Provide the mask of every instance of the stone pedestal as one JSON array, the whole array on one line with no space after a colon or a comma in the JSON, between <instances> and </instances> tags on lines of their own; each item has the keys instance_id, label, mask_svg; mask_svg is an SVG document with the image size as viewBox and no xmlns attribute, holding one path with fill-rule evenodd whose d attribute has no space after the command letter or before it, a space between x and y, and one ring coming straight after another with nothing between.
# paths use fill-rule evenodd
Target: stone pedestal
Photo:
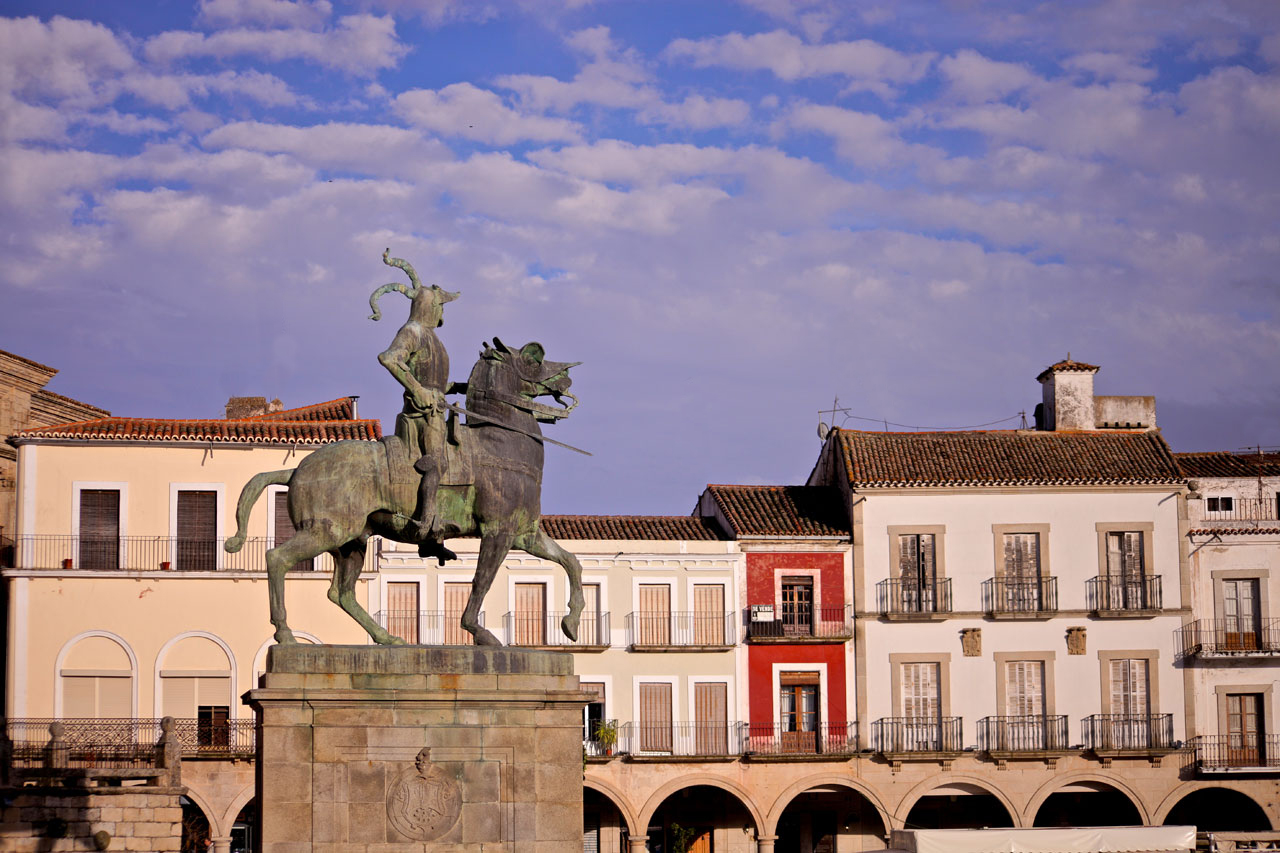
<instances>
[{"instance_id":1,"label":"stone pedestal","mask_svg":"<svg viewBox=\"0 0 1280 853\"><path fill-rule=\"evenodd\" d=\"M245 694L258 719L257 785L260 797L262 853L395 853L406 851L462 853L578 853L582 842L582 709L589 697L580 692L569 654L500 648L277 645L270 648L262 687Z\"/></svg>"}]
</instances>

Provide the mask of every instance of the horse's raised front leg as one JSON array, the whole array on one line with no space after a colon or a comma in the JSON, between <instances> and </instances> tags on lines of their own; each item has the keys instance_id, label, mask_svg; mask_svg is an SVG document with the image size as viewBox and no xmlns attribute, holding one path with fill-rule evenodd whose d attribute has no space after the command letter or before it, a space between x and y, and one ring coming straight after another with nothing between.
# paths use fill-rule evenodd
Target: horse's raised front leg
<instances>
[{"instance_id":1,"label":"horse's raised front leg","mask_svg":"<svg viewBox=\"0 0 1280 853\"><path fill-rule=\"evenodd\" d=\"M462 627L473 635L476 645L497 646L502 645L496 636L479 624L479 616L484 600L503 560L509 552L514 536L509 532L488 530L483 531L471 593L461 620Z\"/></svg>"},{"instance_id":2,"label":"horse's raised front leg","mask_svg":"<svg viewBox=\"0 0 1280 853\"><path fill-rule=\"evenodd\" d=\"M581 567L575 555L566 550L553 539L540 531L528 536L521 537L514 547L525 551L531 555L557 563L563 567L568 578L570 589L569 612L561 621L562 632L572 641L577 642L580 617L585 603L581 582Z\"/></svg>"},{"instance_id":3,"label":"horse's raised front leg","mask_svg":"<svg viewBox=\"0 0 1280 853\"><path fill-rule=\"evenodd\" d=\"M328 598L337 604L363 627L375 643L386 645L402 645L406 642L401 638L393 635L374 620L356 598L354 590L365 561L366 547L364 542L356 540L329 552L334 558L335 568Z\"/></svg>"},{"instance_id":4,"label":"horse's raised front leg","mask_svg":"<svg viewBox=\"0 0 1280 853\"><path fill-rule=\"evenodd\" d=\"M297 642L287 623L284 590L285 577L289 569L299 561L315 557L327 549L313 530L304 529L299 531L287 541L267 551L265 556L267 572L271 622L275 628L274 639L281 644L292 644Z\"/></svg>"}]
</instances>

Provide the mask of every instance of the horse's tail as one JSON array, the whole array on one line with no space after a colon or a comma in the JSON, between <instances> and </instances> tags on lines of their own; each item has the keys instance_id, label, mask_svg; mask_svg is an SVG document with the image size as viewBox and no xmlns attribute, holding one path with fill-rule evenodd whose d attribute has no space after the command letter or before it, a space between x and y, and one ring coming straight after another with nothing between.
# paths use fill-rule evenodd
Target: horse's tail
<instances>
[{"instance_id":1,"label":"horse's tail","mask_svg":"<svg viewBox=\"0 0 1280 853\"><path fill-rule=\"evenodd\" d=\"M238 501L236 514L237 526L236 534L225 541L224 548L227 553L236 553L244 546L246 538L245 533L250 511L267 485L288 485L296 469L286 469L276 471L260 473L249 480L242 490Z\"/></svg>"}]
</instances>

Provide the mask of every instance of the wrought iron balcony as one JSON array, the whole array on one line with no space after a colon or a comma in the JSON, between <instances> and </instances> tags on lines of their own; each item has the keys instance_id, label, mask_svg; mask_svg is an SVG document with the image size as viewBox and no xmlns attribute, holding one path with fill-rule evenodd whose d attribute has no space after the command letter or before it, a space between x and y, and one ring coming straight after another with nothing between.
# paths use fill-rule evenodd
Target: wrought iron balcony
<instances>
[{"instance_id":1,"label":"wrought iron balcony","mask_svg":"<svg viewBox=\"0 0 1280 853\"><path fill-rule=\"evenodd\" d=\"M665 650L675 648L728 648L736 643L735 622L734 613L711 613L696 611L635 611L626 616L627 643L634 650Z\"/></svg>"},{"instance_id":2,"label":"wrought iron balcony","mask_svg":"<svg viewBox=\"0 0 1280 853\"><path fill-rule=\"evenodd\" d=\"M1033 753L1064 750L1068 748L1068 736L1067 719L1064 715L1027 715L1023 716L989 716L978 720L978 745L980 750L991 753Z\"/></svg>"},{"instance_id":3,"label":"wrought iron balcony","mask_svg":"<svg viewBox=\"0 0 1280 853\"><path fill-rule=\"evenodd\" d=\"M982 593L984 610L993 616L1028 617L1051 614L1058 609L1057 577L1047 577L1028 579L994 577L983 582Z\"/></svg>"},{"instance_id":4,"label":"wrought iron balcony","mask_svg":"<svg viewBox=\"0 0 1280 853\"><path fill-rule=\"evenodd\" d=\"M1156 611L1162 609L1162 591L1161 576L1151 575L1136 578L1124 578L1102 575L1087 580L1087 607L1096 613L1117 614Z\"/></svg>"},{"instance_id":5,"label":"wrought iron balcony","mask_svg":"<svg viewBox=\"0 0 1280 853\"><path fill-rule=\"evenodd\" d=\"M788 756L821 755L841 756L855 754L858 750L857 722L821 722L811 730L797 731L780 723L768 724L749 724L748 729L748 752L763 756Z\"/></svg>"},{"instance_id":6,"label":"wrought iron balcony","mask_svg":"<svg viewBox=\"0 0 1280 853\"><path fill-rule=\"evenodd\" d=\"M410 644L458 646L474 644L474 638L460 624L461 614L451 612L399 610L381 610L374 614L375 621L393 635L400 637ZM486 615L481 611L478 617L479 624L484 628Z\"/></svg>"},{"instance_id":7,"label":"wrought iron balcony","mask_svg":"<svg viewBox=\"0 0 1280 853\"><path fill-rule=\"evenodd\" d=\"M4 720L4 733L8 741L11 765L16 768L145 768L155 765L157 745L162 734L160 718L16 718ZM176 718L174 729L184 758L252 758L256 753L255 719L220 720Z\"/></svg>"},{"instance_id":8,"label":"wrought iron balcony","mask_svg":"<svg viewBox=\"0 0 1280 853\"><path fill-rule=\"evenodd\" d=\"M1192 749L1197 770L1208 773L1253 772L1280 772L1280 735L1262 735L1238 733L1218 736L1203 736L1192 738L1188 743Z\"/></svg>"},{"instance_id":9,"label":"wrought iron balcony","mask_svg":"<svg viewBox=\"0 0 1280 853\"><path fill-rule=\"evenodd\" d=\"M1188 624L1175 631L1179 657L1197 656L1203 658L1216 657L1266 657L1280 655L1280 618L1251 624L1246 620L1198 620Z\"/></svg>"},{"instance_id":10,"label":"wrought iron balcony","mask_svg":"<svg viewBox=\"0 0 1280 853\"><path fill-rule=\"evenodd\" d=\"M877 592L879 612L885 616L916 617L948 613L952 611L951 578L944 578L923 586L916 582L903 581L902 579L887 579L877 583Z\"/></svg>"},{"instance_id":11,"label":"wrought iron balcony","mask_svg":"<svg viewBox=\"0 0 1280 853\"><path fill-rule=\"evenodd\" d=\"M853 625L850 608L846 606L802 609L795 612L784 612L781 616L770 621L748 621L747 641L773 643L843 640L853 637Z\"/></svg>"},{"instance_id":12,"label":"wrought iron balcony","mask_svg":"<svg viewBox=\"0 0 1280 853\"><path fill-rule=\"evenodd\" d=\"M1129 715L1117 714L1097 714L1084 717L1081 722L1082 732L1085 748L1099 752L1140 752L1166 751L1174 749L1172 714Z\"/></svg>"},{"instance_id":13,"label":"wrought iron balcony","mask_svg":"<svg viewBox=\"0 0 1280 853\"><path fill-rule=\"evenodd\" d=\"M1212 526L1217 522L1260 521L1273 521L1280 520L1280 501L1277 497L1255 498L1221 497L1209 497L1202 500L1202 516L1200 520Z\"/></svg>"},{"instance_id":14,"label":"wrought iron balcony","mask_svg":"<svg viewBox=\"0 0 1280 853\"><path fill-rule=\"evenodd\" d=\"M907 717L888 717L874 721L872 725L873 750L885 754L957 752L962 751L962 717L923 718Z\"/></svg>"},{"instance_id":15,"label":"wrought iron balcony","mask_svg":"<svg viewBox=\"0 0 1280 853\"><path fill-rule=\"evenodd\" d=\"M120 571L265 571L265 553L276 543L269 537L248 537L242 549L233 554L224 551L225 538L197 539L162 536L131 536L107 538L83 537L76 535L29 535L16 537L13 563L15 568L47 570ZM327 554L295 565L295 570L332 570L332 560ZM373 565L371 556L366 564L367 569Z\"/></svg>"},{"instance_id":16,"label":"wrought iron balcony","mask_svg":"<svg viewBox=\"0 0 1280 853\"><path fill-rule=\"evenodd\" d=\"M577 640L571 640L565 636L561 628L561 620L566 616L567 612L525 613L508 612L504 616L504 625L508 644L512 646L535 647L558 646L603 648L610 646L610 615L607 611L599 613L583 613L580 620Z\"/></svg>"},{"instance_id":17,"label":"wrought iron balcony","mask_svg":"<svg viewBox=\"0 0 1280 853\"><path fill-rule=\"evenodd\" d=\"M742 755L747 749L747 724L735 721L715 722L647 723L641 722L623 723L619 728L619 744L621 751L632 756L726 757Z\"/></svg>"}]
</instances>

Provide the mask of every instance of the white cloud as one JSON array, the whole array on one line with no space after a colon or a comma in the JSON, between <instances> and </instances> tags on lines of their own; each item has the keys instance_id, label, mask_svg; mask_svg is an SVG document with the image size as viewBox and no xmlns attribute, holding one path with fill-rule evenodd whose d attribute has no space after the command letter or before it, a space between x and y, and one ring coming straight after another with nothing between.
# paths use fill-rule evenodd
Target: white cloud
<instances>
[{"instance_id":1,"label":"white cloud","mask_svg":"<svg viewBox=\"0 0 1280 853\"><path fill-rule=\"evenodd\" d=\"M296 27L306 29L316 29L322 26L332 14L332 4L327 0L200 0L199 9L200 19L214 26L241 25L258 25L276 27Z\"/></svg>"},{"instance_id":2,"label":"white cloud","mask_svg":"<svg viewBox=\"0 0 1280 853\"><path fill-rule=\"evenodd\" d=\"M318 32L296 28L267 30L237 29L222 30L209 35L190 31L170 31L159 34L146 42L144 52L148 59L159 62L172 62L193 57L214 57L224 59L249 54L274 62L298 60L360 74L370 74L379 69L395 67L409 49L396 35L393 18L360 14L341 17L334 27Z\"/></svg>"},{"instance_id":3,"label":"white cloud","mask_svg":"<svg viewBox=\"0 0 1280 853\"><path fill-rule=\"evenodd\" d=\"M939 71L948 82L949 94L967 102L979 102L1002 98L1014 92L1034 85L1040 81L1039 77L1021 65L991 60L972 50L961 50L954 55L943 58L938 64Z\"/></svg>"},{"instance_id":4,"label":"white cloud","mask_svg":"<svg viewBox=\"0 0 1280 853\"><path fill-rule=\"evenodd\" d=\"M0 18L0 89L25 96L93 101L104 79L135 67L135 61L124 43L107 28L99 24L56 16L46 23L34 18Z\"/></svg>"},{"instance_id":5,"label":"white cloud","mask_svg":"<svg viewBox=\"0 0 1280 853\"><path fill-rule=\"evenodd\" d=\"M446 137L470 139L492 145L508 145L527 140L547 142L577 140L580 135L580 127L572 121L518 112L504 104L498 94L478 88L469 83L454 83L437 91L426 89L408 90L394 99L394 110L412 124L432 131Z\"/></svg>"},{"instance_id":6,"label":"white cloud","mask_svg":"<svg viewBox=\"0 0 1280 853\"><path fill-rule=\"evenodd\" d=\"M202 74L171 73L163 74L139 72L125 75L115 85L119 90L136 96L150 103L170 109L176 109L189 105L193 98L203 98L212 95L239 95L267 106L285 106L298 104L300 100L284 81L273 75L252 70Z\"/></svg>"},{"instance_id":7,"label":"white cloud","mask_svg":"<svg viewBox=\"0 0 1280 853\"><path fill-rule=\"evenodd\" d=\"M1157 78L1157 71L1151 66L1137 62L1132 58L1123 54L1107 52L1089 52L1068 57L1062 61L1063 68L1091 74L1099 81L1115 80L1139 83L1147 83Z\"/></svg>"},{"instance_id":8,"label":"white cloud","mask_svg":"<svg viewBox=\"0 0 1280 853\"><path fill-rule=\"evenodd\" d=\"M334 122L308 127L252 122L236 122L219 127L201 137L202 146L210 150L241 149L263 152L288 154L312 168L349 170L368 175L406 175L418 173L434 164L451 159L451 153L440 141L425 139L418 131L384 125L369 125Z\"/></svg>"},{"instance_id":9,"label":"white cloud","mask_svg":"<svg viewBox=\"0 0 1280 853\"><path fill-rule=\"evenodd\" d=\"M669 59L690 61L697 67L723 67L741 70L768 70L780 79L788 81L832 75L848 78L857 87L888 95L898 86L920 80L929 70L933 53L905 54L870 40L847 41L824 44L807 44L793 34L782 30L746 36L736 33L699 40L675 39L664 52Z\"/></svg>"},{"instance_id":10,"label":"white cloud","mask_svg":"<svg viewBox=\"0 0 1280 853\"><path fill-rule=\"evenodd\" d=\"M123 135L141 135L164 132L170 128L169 123L159 118L128 113L120 113L115 108L98 112L85 114L76 119L79 123L103 127L115 133Z\"/></svg>"}]
</instances>

